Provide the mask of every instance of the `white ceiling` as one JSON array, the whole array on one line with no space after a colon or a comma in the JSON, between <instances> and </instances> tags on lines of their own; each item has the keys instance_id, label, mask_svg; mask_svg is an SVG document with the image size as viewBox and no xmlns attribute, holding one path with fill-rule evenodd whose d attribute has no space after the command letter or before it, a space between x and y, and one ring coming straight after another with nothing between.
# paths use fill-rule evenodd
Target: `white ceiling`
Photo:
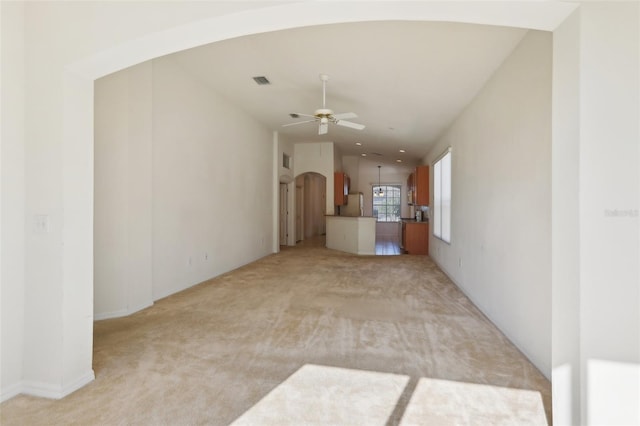
<instances>
[{"instance_id":1,"label":"white ceiling","mask_svg":"<svg viewBox=\"0 0 640 426\"><path fill-rule=\"evenodd\" d=\"M527 30L483 25L436 22L406 22L371 22L315 26L242 37L187 50L171 55L177 63L226 98L272 129L286 135L294 142L334 141L344 155L368 154L368 158L388 164L402 158L405 163L417 163L425 156L430 146L461 112L523 37ZM319 136L316 122L287 127L281 125L304 119L292 119L288 114L294 112L311 114L322 105L322 86L319 73L329 74L330 79L327 85L327 106L336 113L355 112L358 118L348 120L366 125L363 131L332 125L327 135ZM253 80L253 76L266 76L273 84L259 87Z\"/></svg>"}]
</instances>

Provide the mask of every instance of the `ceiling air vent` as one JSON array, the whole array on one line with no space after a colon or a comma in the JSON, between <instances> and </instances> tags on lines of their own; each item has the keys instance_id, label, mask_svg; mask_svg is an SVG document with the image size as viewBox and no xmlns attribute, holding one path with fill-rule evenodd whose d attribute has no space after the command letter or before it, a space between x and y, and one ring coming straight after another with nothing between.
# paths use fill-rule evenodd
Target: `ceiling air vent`
<instances>
[{"instance_id":1,"label":"ceiling air vent","mask_svg":"<svg viewBox=\"0 0 640 426\"><path fill-rule=\"evenodd\" d=\"M269 85L271 84L267 77L263 76L257 76L252 78L258 85Z\"/></svg>"}]
</instances>

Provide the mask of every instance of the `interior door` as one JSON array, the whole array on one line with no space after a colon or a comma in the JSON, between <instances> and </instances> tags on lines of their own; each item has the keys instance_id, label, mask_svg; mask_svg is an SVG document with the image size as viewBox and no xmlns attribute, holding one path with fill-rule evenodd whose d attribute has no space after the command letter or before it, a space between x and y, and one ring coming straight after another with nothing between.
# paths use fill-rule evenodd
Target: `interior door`
<instances>
[{"instance_id":1,"label":"interior door","mask_svg":"<svg viewBox=\"0 0 640 426\"><path fill-rule=\"evenodd\" d=\"M296 236L296 242L303 240L303 213L304 199L303 186L296 186L296 198L295 196L296 202L296 212L295 210L296 220L295 228L296 233L295 238Z\"/></svg>"},{"instance_id":2,"label":"interior door","mask_svg":"<svg viewBox=\"0 0 640 426\"><path fill-rule=\"evenodd\" d=\"M287 241L288 231L287 227L288 221L288 188L287 184L280 183L279 206L279 237L280 245L287 245Z\"/></svg>"}]
</instances>

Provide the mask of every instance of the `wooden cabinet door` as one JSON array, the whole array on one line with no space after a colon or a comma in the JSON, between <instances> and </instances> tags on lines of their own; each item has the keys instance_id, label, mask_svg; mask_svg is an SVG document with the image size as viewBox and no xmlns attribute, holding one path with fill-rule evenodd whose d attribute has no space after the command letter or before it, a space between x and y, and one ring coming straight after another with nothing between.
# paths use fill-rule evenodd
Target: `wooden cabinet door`
<instances>
[{"instance_id":1,"label":"wooden cabinet door","mask_svg":"<svg viewBox=\"0 0 640 426\"><path fill-rule=\"evenodd\" d=\"M416 169L414 181L415 189L415 197L414 204L420 206L428 206L430 202L429 199L429 166L418 166Z\"/></svg>"},{"instance_id":2,"label":"wooden cabinet door","mask_svg":"<svg viewBox=\"0 0 640 426\"><path fill-rule=\"evenodd\" d=\"M403 221L401 224L401 248L405 249L406 251L406 223Z\"/></svg>"},{"instance_id":3,"label":"wooden cabinet door","mask_svg":"<svg viewBox=\"0 0 640 426\"><path fill-rule=\"evenodd\" d=\"M405 242L404 248L408 254L424 255L428 255L428 241L429 233L428 231L429 227L427 223L412 223L410 222L406 224L404 240Z\"/></svg>"},{"instance_id":4,"label":"wooden cabinet door","mask_svg":"<svg viewBox=\"0 0 640 426\"><path fill-rule=\"evenodd\" d=\"M345 173L339 172L334 172L334 205L338 206L347 204L348 200L347 196L349 192L350 181L349 177Z\"/></svg>"}]
</instances>

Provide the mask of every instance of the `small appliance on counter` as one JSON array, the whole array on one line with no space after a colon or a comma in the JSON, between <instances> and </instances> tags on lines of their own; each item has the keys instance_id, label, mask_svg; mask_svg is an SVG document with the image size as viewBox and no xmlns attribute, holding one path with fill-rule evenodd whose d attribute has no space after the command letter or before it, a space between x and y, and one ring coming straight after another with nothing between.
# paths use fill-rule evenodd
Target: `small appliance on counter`
<instances>
[{"instance_id":1,"label":"small appliance on counter","mask_svg":"<svg viewBox=\"0 0 640 426\"><path fill-rule=\"evenodd\" d=\"M423 218L423 212L421 210L417 210L415 213L415 218L416 222L422 222Z\"/></svg>"}]
</instances>

